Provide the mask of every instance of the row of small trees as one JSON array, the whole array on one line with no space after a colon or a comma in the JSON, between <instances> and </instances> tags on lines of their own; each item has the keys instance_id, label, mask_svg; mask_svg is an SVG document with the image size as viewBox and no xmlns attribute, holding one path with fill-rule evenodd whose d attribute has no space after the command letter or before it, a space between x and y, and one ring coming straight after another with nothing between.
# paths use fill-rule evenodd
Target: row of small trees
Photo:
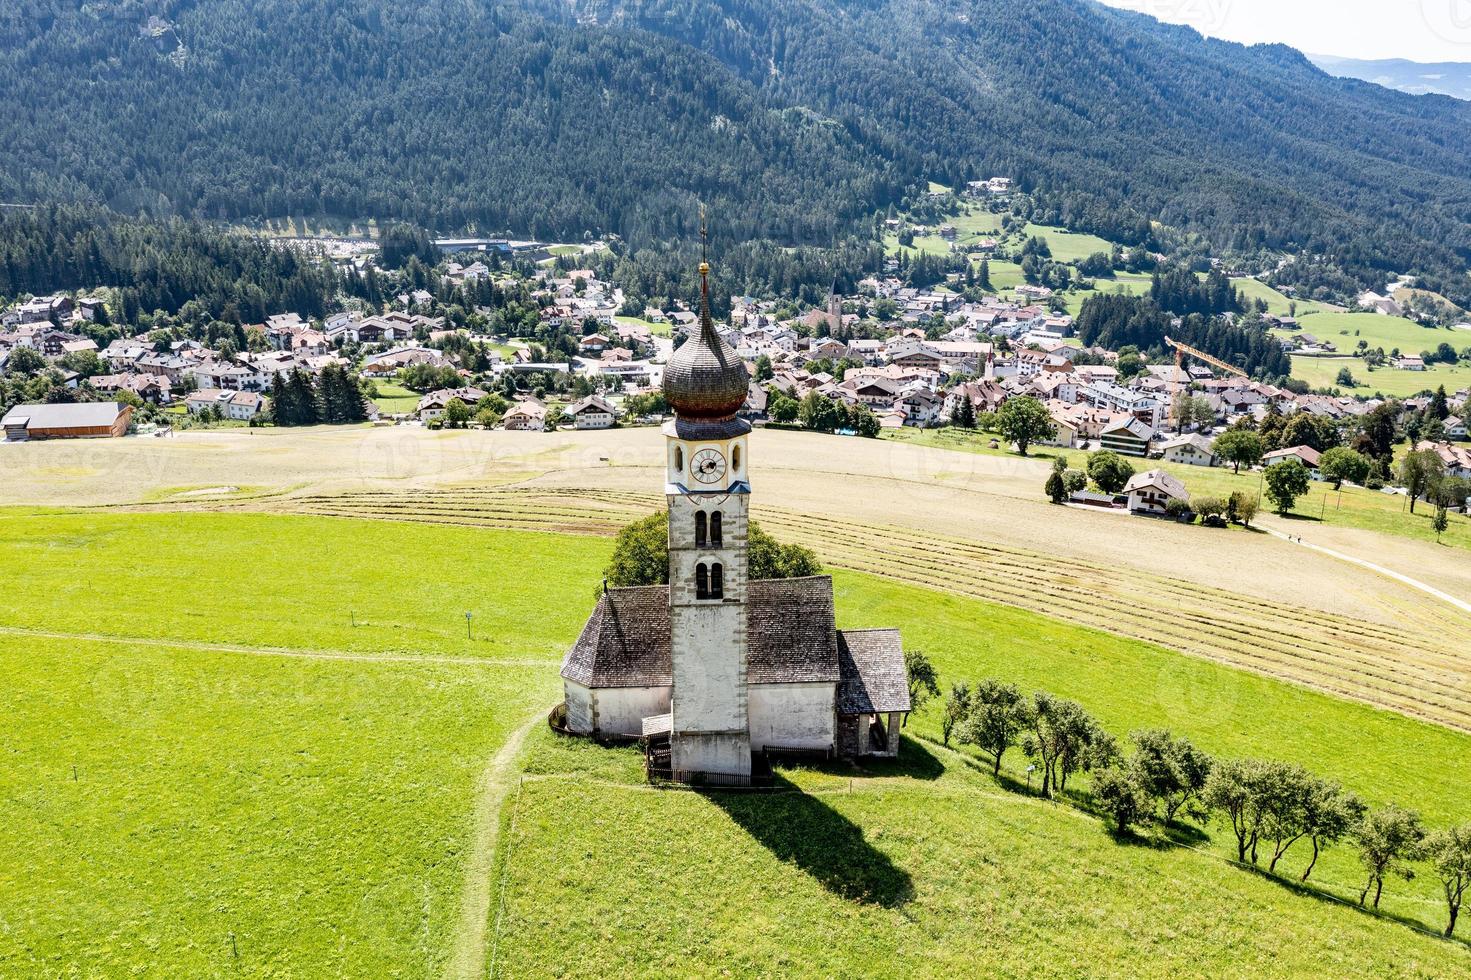
<instances>
[{"instance_id":1,"label":"row of small trees","mask_svg":"<svg viewBox=\"0 0 1471 980\"><path fill-rule=\"evenodd\" d=\"M1016 685L992 678L976 684L953 684L940 713L940 733L946 747L955 739L989 754L998 777L1005 754L1017 745L1040 772L1040 794L1050 798L1067 790L1069 780L1079 772L1091 773L1091 799L1122 835L1151 822L1168 826L1184 815L1204 825L1216 819L1230 826L1239 862L1256 866L1265 861L1267 872L1275 874L1279 861L1296 845L1312 849L1300 880L1307 882L1323 850L1347 840L1355 844L1366 875L1358 904L1378 906L1387 877L1413 878L1415 861L1428 861L1443 884L1449 918L1444 934L1452 936L1463 897L1471 884L1471 823L1431 834L1415 812L1392 805L1372 810L1352 792L1295 764L1257 759L1216 759L1166 729L1132 732L1133 752L1126 757L1118 741L1080 703L1042 691L1027 695Z\"/></svg>"}]
</instances>

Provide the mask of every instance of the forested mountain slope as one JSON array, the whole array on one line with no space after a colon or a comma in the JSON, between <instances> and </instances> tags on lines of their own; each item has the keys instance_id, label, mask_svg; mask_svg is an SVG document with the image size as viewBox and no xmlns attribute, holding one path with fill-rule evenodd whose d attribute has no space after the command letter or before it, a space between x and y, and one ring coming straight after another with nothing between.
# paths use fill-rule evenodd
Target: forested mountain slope
<instances>
[{"instance_id":1,"label":"forested mountain slope","mask_svg":"<svg viewBox=\"0 0 1471 980\"><path fill-rule=\"evenodd\" d=\"M1046 218L1133 244L1150 238L1152 221L1207 236L1221 251L1308 251L1366 280L1388 269L1426 271L1443 292L1463 294L1471 234L1471 105L1444 98L1417 98L1322 74L1297 52L1277 47L1243 48L1082 0L312 0L35 0L0 11L0 83L13 110L1 115L0 200L94 199L127 210L173 210L229 218L305 213L408 218L445 231L471 227L559 237L609 231L644 240L686 232L696 196L712 202L732 238L827 241L929 179L952 183L990 173L1010 174L1041 196Z\"/></svg>"}]
</instances>

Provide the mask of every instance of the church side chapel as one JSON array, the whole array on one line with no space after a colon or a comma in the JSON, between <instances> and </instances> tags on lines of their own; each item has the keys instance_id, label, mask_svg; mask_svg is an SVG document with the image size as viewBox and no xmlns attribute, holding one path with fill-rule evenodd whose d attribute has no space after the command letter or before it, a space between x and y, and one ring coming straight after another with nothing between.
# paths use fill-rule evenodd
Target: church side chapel
<instances>
[{"instance_id":1,"label":"church side chapel","mask_svg":"<svg viewBox=\"0 0 1471 980\"><path fill-rule=\"evenodd\" d=\"M750 424L736 417L748 394L749 374L736 352L716 331L709 312L708 263L702 260L699 334L679 347L665 369L663 389L676 418L665 425L669 584L605 589L563 666L566 728L575 733L606 738L643 738L647 742L650 776L710 785L748 785L768 752L810 753L831 756L897 756L902 722L911 707L900 635L895 629L836 630L831 577L749 580L747 546L751 486L748 479Z\"/></svg>"}]
</instances>

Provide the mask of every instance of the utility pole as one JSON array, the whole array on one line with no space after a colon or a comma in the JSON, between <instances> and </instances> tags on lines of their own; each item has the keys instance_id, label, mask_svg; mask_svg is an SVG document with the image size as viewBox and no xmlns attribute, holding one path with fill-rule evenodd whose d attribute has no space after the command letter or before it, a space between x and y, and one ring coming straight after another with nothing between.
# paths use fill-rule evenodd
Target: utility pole
<instances>
[{"instance_id":1,"label":"utility pole","mask_svg":"<svg viewBox=\"0 0 1471 980\"><path fill-rule=\"evenodd\" d=\"M473 640L472 624L473 614L470 610L465 612L465 617L467 625L467 640Z\"/></svg>"}]
</instances>

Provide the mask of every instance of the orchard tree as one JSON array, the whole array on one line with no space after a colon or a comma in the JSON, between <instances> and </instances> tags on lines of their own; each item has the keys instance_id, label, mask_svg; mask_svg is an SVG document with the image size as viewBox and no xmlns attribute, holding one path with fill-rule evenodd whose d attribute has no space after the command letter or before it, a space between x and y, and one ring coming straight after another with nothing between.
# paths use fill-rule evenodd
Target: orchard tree
<instances>
[{"instance_id":1,"label":"orchard tree","mask_svg":"<svg viewBox=\"0 0 1471 980\"><path fill-rule=\"evenodd\" d=\"M969 684L963 683L953 684L944 704L941 720L941 731L943 744L948 748L952 734L967 721L971 708L972 694Z\"/></svg>"},{"instance_id":2,"label":"orchard tree","mask_svg":"<svg viewBox=\"0 0 1471 980\"><path fill-rule=\"evenodd\" d=\"M1032 443L1054 437L1056 429L1049 412L1041 402L1031 396L1021 396L1007 400L996 414L996 430L1010 441L1015 443L1020 454L1026 457L1028 448Z\"/></svg>"},{"instance_id":3,"label":"orchard tree","mask_svg":"<svg viewBox=\"0 0 1471 980\"><path fill-rule=\"evenodd\" d=\"M1242 465L1250 467L1260 462L1265 452L1263 440L1258 433L1248 429L1230 429L1216 438L1211 446L1216 455L1233 464L1234 472L1238 473Z\"/></svg>"},{"instance_id":4,"label":"orchard tree","mask_svg":"<svg viewBox=\"0 0 1471 980\"><path fill-rule=\"evenodd\" d=\"M1075 772L1101 768L1118 761L1117 745L1112 738L1079 703L1040 691L1034 695L1030 713L1029 730L1022 739L1022 750L1031 758L1039 760L1043 766L1042 795L1050 797L1053 791L1064 792L1068 776Z\"/></svg>"},{"instance_id":5,"label":"orchard tree","mask_svg":"<svg viewBox=\"0 0 1471 980\"><path fill-rule=\"evenodd\" d=\"M937 672L925 654L917 650L905 649L904 658L912 711L916 712L933 697L938 697L941 693Z\"/></svg>"},{"instance_id":6,"label":"orchard tree","mask_svg":"<svg viewBox=\"0 0 1471 980\"><path fill-rule=\"evenodd\" d=\"M1340 489L1344 480L1361 486L1368 477L1371 465L1369 459L1362 454L1352 449L1340 446L1328 450L1321 455L1319 471L1326 480L1332 481L1334 490Z\"/></svg>"},{"instance_id":7,"label":"orchard tree","mask_svg":"<svg viewBox=\"0 0 1471 980\"><path fill-rule=\"evenodd\" d=\"M1359 905L1364 906L1370 891L1374 893L1373 908L1378 909L1385 878L1394 873L1410 881L1415 875L1411 863L1422 855L1425 831L1416 812L1389 805L1382 809L1370 811L1360 824L1356 833L1360 859L1367 872L1367 880L1361 892Z\"/></svg>"},{"instance_id":8,"label":"orchard tree","mask_svg":"<svg viewBox=\"0 0 1471 980\"><path fill-rule=\"evenodd\" d=\"M1184 737L1175 737L1167 730L1148 730L1133 733L1136 750L1130 760L1130 767L1149 796L1163 805L1166 823L1173 822L1178 812L1184 809L1198 818L1205 817L1199 801L1213 766L1213 760Z\"/></svg>"},{"instance_id":9,"label":"orchard tree","mask_svg":"<svg viewBox=\"0 0 1471 980\"><path fill-rule=\"evenodd\" d=\"M1032 723L1032 704L1016 685L993 679L986 679L981 682L971 694L969 715L960 735L961 741L976 746L993 757L993 775L999 775L1003 754L1013 746Z\"/></svg>"},{"instance_id":10,"label":"orchard tree","mask_svg":"<svg viewBox=\"0 0 1471 980\"><path fill-rule=\"evenodd\" d=\"M1119 836L1127 834L1133 825L1149 821L1153 815L1153 800L1134 768L1114 765L1102 770L1094 776L1092 794L1095 801L1114 823Z\"/></svg>"},{"instance_id":11,"label":"orchard tree","mask_svg":"<svg viewBox=\"0 0 1471 980\"><path fill-rule=\"evenodd\" d=\"M1309 471L1298 459L1292 458L1268 467L1265 472L1266 496L1276 505L1278 514L1284 515L1288 513L1297 499L1308 492L1310 481Z\"/></svg>"},{"instance_id":12,"label":"orchard tree","mask_svg":"<svg viewBox=\"0 0 1471 980\"><path fill-rule=\"evenodd\" d=\"M1464 895L1471 884L1471 823L1432 834L1426 843L1426 853L1442 883L1448 909L1448 924L1443 934L1447 937L1452 937Z\"/></svg>"},{"instance_id":13,"label":"orchard tree","mask_svg":"<svg viewBox=\"0 0 1471 980\"><path fill-rule=\"evenodd\" d=\"M1337 843L1350 834L1363 819L1367 808L1358 797L1335 782L1316 778L1303 802L1303 819L1306 835L1312 847L1312 854L1300 880L1306 882L1314 868L1322 849Z\"/></svg>"},{"instance_id":14,"label":"orchard tree","mask_svg":"<svg viewBox=\"0 0 1471 980\"><path fill-rule=\"evenodd\" d=\"M1413 514L1417 499L1430 494L1444 477L1444 464L1439 455L1431 449L1410 451L1401 461L1398 470L1399 480L1409 494L1409 511Z\"/></svg>"}]
</instances>

